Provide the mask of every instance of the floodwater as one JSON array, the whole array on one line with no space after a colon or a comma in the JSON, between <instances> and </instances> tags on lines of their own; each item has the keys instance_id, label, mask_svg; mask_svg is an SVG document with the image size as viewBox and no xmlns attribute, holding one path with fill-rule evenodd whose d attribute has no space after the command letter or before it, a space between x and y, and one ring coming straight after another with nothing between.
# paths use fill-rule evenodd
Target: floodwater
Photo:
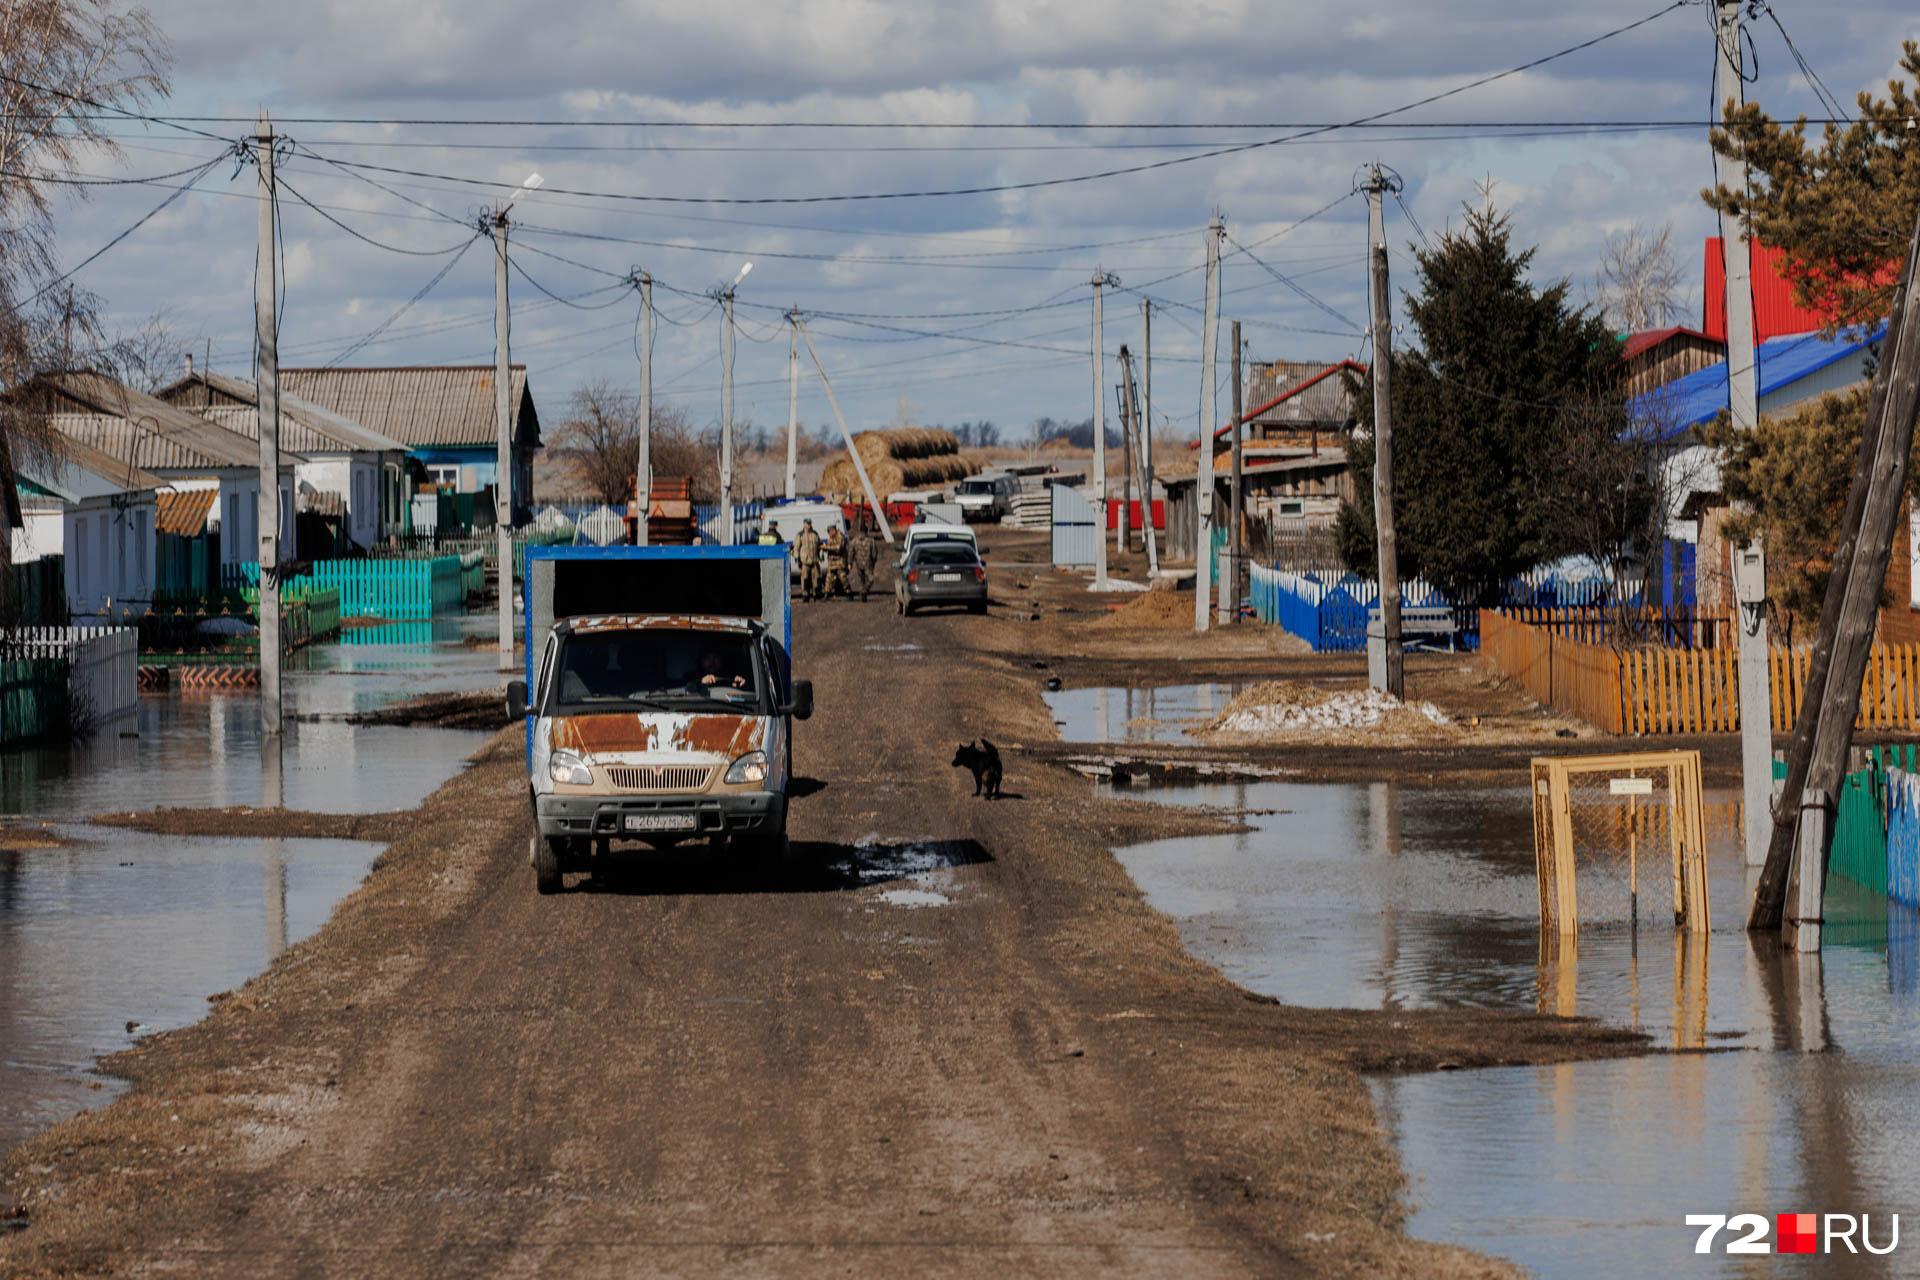
<instances>
[{"instance_id":1,"label":"floodwater","mask_svg":"<svg viewBox=\"0 0 1920 1280\"><path fill-rule=\"evenodd\" d=\"M1729 1257L1723 1232L1712 1255L1697 1257L1687 1213L1868 1213L1878 1246L1920 1183L1920 917L1836 879L1827 897L1827 950L1805 960L1750 943L1743 928L1752 875L1739 857L1736 795L1707 794L1712 934L1690 938L1674 931L1666 867L1642 865L1637 923L1625 874L1582 876L1578 946L1540 940L1528 789L1508 788L1469 791L1268 782L1136 792L1170 802L1250 809L1248 833L1164 841L1116 851L1152 902L1175 918L1190 949L1248 988L1302 1005L1388 1008L1483 1007L1585 1015L1645 1029L1661 1047L1728 1051L1545 1067L1465 1071L1383 1079L1373 1085L1381 1122L1398 1146L1410 1181L1411 1233L1514 1259L1542 1276L1649 1274L1773 1275L1774 1258ZM1920 1275L1920 1241L1888 1257L1823 1256L1822 1275Z\"/></svg>"},{"instance_id":2,"label":"floodwater","mask_svg":"<svg viewBox=\"0 0 1920 1280\"><path fill-rule=\"evenodd\" d=\"M1221 714L1243 686L1236 682L1140 688L1078 688L1049 692L1044 695L1063 740L1070 742L1105 744L1182 741L1189 730L1203 726Z\"/></svg>"},{"instance_id":3,"label":"floodwater","mask_svg":"<svg viewBox=\"0 0 1920 1280\"><path fill-rule=\"evenodd\" d=\"M379 846L352 841L158 836L84 824L91 814L132 809L272 804L323 812L370 812L410 808L457 773L489 735L483 732L347 724L336 718L430 692L487 687L500 682L492 649L462 642L493 623L486 617L350 631L345 642L311 647L296 656L283 680L287 715L278 771L261 752L257 692L144 694L132 731L71 748L43 748L0 754L0 813L55 818L71 846L0 855L0 1149L111 1094L119 1085L94 1071L94 1060L146 1033L192 1023L205 1013L207 995L243 984L287 946L313 933L367 872Z\"/></svg>"}]
</instances>

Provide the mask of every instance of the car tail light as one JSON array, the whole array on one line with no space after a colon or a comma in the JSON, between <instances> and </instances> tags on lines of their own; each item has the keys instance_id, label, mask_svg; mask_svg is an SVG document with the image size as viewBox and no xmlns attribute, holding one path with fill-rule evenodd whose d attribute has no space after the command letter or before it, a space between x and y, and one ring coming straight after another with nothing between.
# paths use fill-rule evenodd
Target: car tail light
<instances>
[{"instance_id":1,"label":"car tail light","mask_svg":"<svg viewBox=\"0 0 1920 1280\"><path fill-rule=\"evenodd\" d=\"M914 584L918 582L920 572L916 569L908 570L907 579L910 584Z\"/></svg>"},{"instance_id":2,"label":"car tail light","mask_svg":"<svg viewBox=\"0 0 1920 1280\"><path fill-rule=\"evenodd\" d=\"M986 572L983 566L975 565L973 571L976 581L984 583L986 579Z\"/></svg>"}]
</instances>

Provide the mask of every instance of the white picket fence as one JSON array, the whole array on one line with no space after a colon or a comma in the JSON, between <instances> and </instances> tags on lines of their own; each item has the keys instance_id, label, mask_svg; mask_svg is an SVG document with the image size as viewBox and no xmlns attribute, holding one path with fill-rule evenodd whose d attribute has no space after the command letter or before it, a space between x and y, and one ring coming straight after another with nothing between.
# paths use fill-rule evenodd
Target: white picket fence
<instances>
[{"instance_id":1,"label":"white picket fence","mask_svg":"<svg viewBox=\"0 0 1920 1280\"><path fill-rule=\"evenodd\" d=\"M67 660L70 707L89 715L96 725L109 725L133 715L138 706L138 632L131 627L29 627L0 630L0 653L16 658L51 658Z\"/></svg>"}]
</instances>

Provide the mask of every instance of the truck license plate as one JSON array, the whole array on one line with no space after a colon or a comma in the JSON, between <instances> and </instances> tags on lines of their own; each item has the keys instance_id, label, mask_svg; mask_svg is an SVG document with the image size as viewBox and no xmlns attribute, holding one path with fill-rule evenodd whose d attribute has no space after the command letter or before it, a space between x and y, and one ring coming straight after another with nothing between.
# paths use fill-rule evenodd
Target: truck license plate
<instances>
[{"instance_id":1,"label":"truck license plate","mask_svg":"<svg viewBox=\"0 0 1920 1280\"><path fill-rule=\"evenodd\" d=\"M933 581L938 582L959 582L961 579L961 575L957 573L938 573L933 575Z\"/></svg>"},{"instance_id":2,"label":"truck license plate","mask_svg":"<svg viewBox=\"0 0 1920 1280\"><path fill-rule=\"evenodd\" d=\"M664 832L691 831L697 829L697 816L690 813L643 813L624 815L624 830L631 832Z\"/></svg>"}]
</instances>

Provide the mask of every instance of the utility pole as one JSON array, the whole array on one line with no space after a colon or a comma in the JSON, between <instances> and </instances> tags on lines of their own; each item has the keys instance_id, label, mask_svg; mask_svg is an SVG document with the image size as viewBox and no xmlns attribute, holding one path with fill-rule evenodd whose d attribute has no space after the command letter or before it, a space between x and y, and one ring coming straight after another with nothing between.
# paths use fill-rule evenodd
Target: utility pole
<instances>
[{"instance_id":1,"label":"utility pole","mask_svg":"<svg viewBox=\"0 0 1920 1280\"><path fill-rule=\"evenodd\" d=\"M508 272L508 210L503 205L491 219L496 261L495 319L496 339L495 365L496 451L495 511L498 565L498 666L501 671L512 670L514 642L513 609L514 562L512 532L513 490L509 289Z\"/></svg>"},{"instance_id":2,"label":"utility pole","mask_svg":"<svg viewBox=\"0 0 1920 1280\"><path fill-rule=\"evenodd\" d=\"M1216 418L1215 377L1219 292L1220 243L1225 234L1224 221L1216 211L1206 229L1205 299L1203 317L1201 378L1195 500L1195 631L1206 632L1209 622L1212 563L1211 534L1214 491L1213 422Z\"/></svg>"},{"instance_id":3,"label":"utility pole","mask_svg":"<svg viewBox=\"0 0 1920 1280\"><path fill-rule=\"evenodd\" d=\"M1158 572L1157 544L1152 511L1152 482L1154 475L1152 446L1151 323L1151 299L1142 296L1143 347L1143 371L1140 418L1143 482L1142 497L1150 572Z\"/></svg>"},{"instance_id":4,"label":"utility pole","mask_svg":"<svg viewBox=\"0 0 1920 1280\"><path fill-rule=\"evenodd\" d=\"M790 308L788 315L790 338L789 363L789 410L786 443L786 461L784 495L789 502L795 499L797 482L797 404L799 380L797 308Z\"/></svg>"},{"instance_id":5,"label":"utility pole","mask_svg":"<svg viewBox=\"0 0 1920 1280\"><path fill-rule=\"evenodd\" d=\"M1104 434L1104 390L1102 318L1102 292L1105 285L1119 283L1116 276L1097 270L1092 279L1092 344L1091 357L1093 410L1092 423L1094 458L1093 485L1100 514L1096 521L1096 542L1098 549L1095 566L1094 589L1103 590L1107 585L1108 569L1105 531L1097 527L1106 519L1108 497Z\"/></svg>"},{"instance_id":6,"label":"utility pole","mask_svg":"<svg viewBox=\"0 0 1920 1280\"><path fill-rule=\"evenodd\" d=\"M276 191L274 173L274 134L263 110L255 141L261 198L258 208L258 264L255 275L256 338L258 351L256 401L260 467L257 519L259 580L258 593L261 682L261 731L264 738L277 739L282 732L281 635L279 543L280 511L278 430L279 406L277 367L277 300Z\"/></svg>"},{"instance_id":7,"label":"utility pole","mask_svg":"<svg viewBox=\"0 0 1920 1280\"><path fill-rule=\"evenodd\" d=\"M1143 505L1143 539L1146 550L1150 575L1158 571L1157 542L1152 516L1151 499L1151 469L1146 457L1144 438L1144 415L1137 395L1130 354L1124 345L1120 348L1123 382L1123 405L1130 416L1137 438L1135 457L1138 461Z\"/></svg>"},{"instance_id":8,"label":"utility pole","mask_svg":"<svg viewBox=\"0 0 1920 1280\"><path fill-rule=\"evenodd\" d=\"M730 286L722 293L723 313L722 354L722 398L721 419L719 520L722 532L721 539L723 545L734 545L732 494L733 481L732 422L734 346L734 288Z\"/></svg>"},{"instance_id":9,"label":"utility pole","mask_svg":"<svg viewBox=\"0 0 1920 1280\"><path fill-rule=\"evenodd\" d=\"M1782 814L1776 819L1748 921L1749 930L1780 929L1787 947L1818 948L1823 890L1832 833L1830 821L1810 833L1807 824L1832 815L1845 770L1875 632L1874 620L1899 519L1900 499L1908 481L1916 415L1920 413L1920 220L1916 220L1889 320L1882 358L1873 382L1866 424L1821 611L1821 621L1809 660L1805 691L1790 748Z\"/></svg>"},{"instance_id":10,"label":"utility pole","mask_svg":"<svg viewBox=\"0 0 1920 1280\"><path fill-rule=\"evenodd\" d=\"M1241 321L1235 320L1231 328L1232 352L1230 365L1232 386L1231 470L1229 548L1225 580L1219 593L1217 619L1221 625L1233 624L1237 619L1243 549L1242 519L1243 487L1242 429L1243 405Z\"/></svg>"},{"instance_id":11,"label":"utility pole","mask_svg":"<svg viewBox=\"0 0 1920 1280\"><path fill-rule=\"evenodd\" d=\"M1734 584L1741 738L1743 829L1746 860L1750 866L1764 862L1772 830L1771 802L1772 788L1770 678L1768 667L1769 636L1765 611L1765 556L1758 537L1750 544L1734 549ZM1722 245L1724 272L1730 414L1735 430L1752 431L1758 424L1758 381L1751 281L1751 251L1744 226L1736 220L1723 226ZM1717 0L1717 28L1721 98L1743 98L1742 0ZM1733 191L1749 190L1746 164L1737 159L1728 161L1725 182Z\"/></svg>"},{"instance_id":12,"label":"utility pole","mask_svg":"<svg viewBox=\"0 0 1920 1280\"><path fill-rule=\"evenodd\" d=\"M639 442L636 475L636 516L635 545L648 546L651 479L651 427L653 319L651 298L652 282L650 273L642 272L639 278L641 301L641 331L639 413Z\"/></svg>"},{"instance_id":13,"label":"utility pole","mask_svg":"<svg viewBox=\"0 0 1920 1280\"><path fill-rule=\"evenodd\" d=\"M894 542L894 538L880 502L873 488L867 471L841 410L827 374L808 333L796 312L794 316L794 323L820 378L831 412L842 435L844 443L883 539L890 547Z\"/></svg>"},{"instance_id":14,"label":"utility pole","mask_svg":"<svg viewBox=\"0 0 1920 1280\"><path fill-rule=\"evenodd\" d=\"M1130 407L1124 398L1125 386L1116 385L1116 394L1123 397L1120 402L1120 414L1122 430L1122 498L1116 528L1116 549L1118 554L1124 555L1131 549L1131 529L1130 512L1133 488L1133 464L1134 452L1133 417ZM1124 354L1126 349L1123 343L1121 350Z\"/></svg>"},{"instance_id":15,"label":"utility pole","mask_svg":"<svg viewBox=\"0 0 1920 1280\"><path fill-rule=\"evenodd\" d=\"M1401 627L1401 598L1392 484L1391 307L1388 253L1384 229L1383 194L1399 188L1398 179L1385 174L1376 162L1366 187L1369 211L1370 275L1372 321L1371 350L1374 421L1373 496L1378 559L1377 568L1381 620L1379 636L1368 635L1370 685L1396 698L1404 698L1404 656Z\"/></svg>"}]
</instances>

